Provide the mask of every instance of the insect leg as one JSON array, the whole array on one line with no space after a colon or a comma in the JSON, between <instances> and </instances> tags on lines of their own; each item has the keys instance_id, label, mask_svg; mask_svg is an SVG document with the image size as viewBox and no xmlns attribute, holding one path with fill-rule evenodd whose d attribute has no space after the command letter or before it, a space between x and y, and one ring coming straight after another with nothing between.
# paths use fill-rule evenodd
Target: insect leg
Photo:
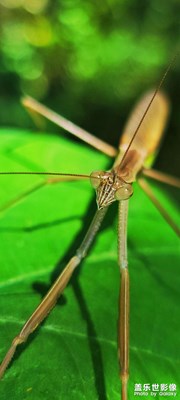
<instances>
[{"instance_id":1,"label":"insect leg","mask_svg":"<svg viewBox=\"0 0 180 400\"><path fill-rule=\"evenodd\" d=\"M13 206L20 201L25 199L27 196L41 188L47 185L51 184L56 184L60 183L64 181L70 181L84 179L90 178L91 177L87 175L71 174L40 172L4 172L0 171L0 175L16 175L14 174L21 175L51 175L43 181L35 185L30 189L15 197L0 207L0 212L4 211L9 208ZM55 175L61 175L58 177ZM57 177L53 177L53 175L56 176Z\"/></svg>"},{"instance_id":2,"label":"insect leg","mask_svg":"<svg viewBox=\"0 0 180 400\"><path fill-rule=\"evenodd\" d=\"M121 278L119 305L119 312L118 335L118 353L120 369L120 376L122 383L122 400L127 400L127 385L129 374L129 277L127 255L127 226L128 204L128 200L119 202L119 213L118 236L118 259L120 268Z\"/></svg>"},{"instance_id":3,"label":"insect leg","mask_svg":"<svg viewBox=\"0 0 180 400\"><path fill-rule=\"evenodd\" d=\"M75 255L70 260L49 291L42 301L30 317L26 322L23 327L19 334L14 338L11 345L2 362L0 366L0 378L2 377L12 358L16 350L17 346L26 341L31 333L38 327L40 323L44 320L55 305L59 297L67 285L75 269L86 255L87 252L96 234L107 211L107 207L97 211L83 240Z\"/></svg>"},{"instance_id":4,"label":"insect leg","mask_svg":"<svg viewBox=\"0 0 180 400\"><path fill-rule=\"evenodd\" d=\"M159 171L152 169L143 168L142 173L145 176L163 183L165 183L175 187L180 188L180 179L176 177L170 176L172 175L165 174Z\"/></svg>"},{"instance_id":5,"label":"insect leg","mask_svg":"<svg viewBox=\"0 0 180 400\"><path fill-rule=\"evenodd\" d=\"M156 197L151 189L150 185L142 178L139 178L138 181L139 185L151 200L155 206L159 211L163 217L171 227L178 236L180 236L180 230L178 226L172 219L170 215L165 209Z\"/></svg>"},{"instance_id":6,"label":"insect leg","mask_svg":"<svg viewBox=\"0 0 180 400\"><path fill-rule=\"evenodd\" d=\"M10 200L4 204L0 207L0 212L4 211L9 208L16 204L20 201L26 198L27 196L41 188L47 183L45 182L41 182L25 192L24 192L20 195L13 198L15 199Z\"/></svg>"},{"instance_id":7,"label":"insect leg","mask_svg":"<svg viewBox=\"0 0 180 400\"><path fill-rule=\"evenodd\" d=\"M55 112L49 109L34 99L30 97L26 97L22 99L22 104L27 108L30 113L35 112L43 116L57 125L72 134L79 138L90 145L103 153L113 157L117 154L117 150L114 147L103 141L94 136L85 130L77 126L73 123L65 118L59 115Z\"/></svg>"}]
</instances>

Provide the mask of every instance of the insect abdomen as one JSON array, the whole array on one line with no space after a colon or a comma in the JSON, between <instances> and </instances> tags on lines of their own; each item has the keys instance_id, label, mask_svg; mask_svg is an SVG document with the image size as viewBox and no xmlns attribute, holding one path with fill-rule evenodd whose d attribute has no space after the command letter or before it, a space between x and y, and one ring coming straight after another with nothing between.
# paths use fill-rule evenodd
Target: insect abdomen
<instances>
[{"instance_id":1,"label":"insect abdomen","mask_svg":"<svg viewBox=\"0 0 180 400\"><path fill-rule=\"evenodd\" d=\"M131 150L137 150L143 157L143 159L147 159L157 151L161 140L169 112L169 103L167 98L164 94L159 92L154 99L144 119L132 144ZM120 147L124 152L128 146L133 135L153 95L153 91L149 91L151 92L146 93L142 98L137 104L131 114L125 126L122 136L120 140Z\"/></svg>"}]
</instances>

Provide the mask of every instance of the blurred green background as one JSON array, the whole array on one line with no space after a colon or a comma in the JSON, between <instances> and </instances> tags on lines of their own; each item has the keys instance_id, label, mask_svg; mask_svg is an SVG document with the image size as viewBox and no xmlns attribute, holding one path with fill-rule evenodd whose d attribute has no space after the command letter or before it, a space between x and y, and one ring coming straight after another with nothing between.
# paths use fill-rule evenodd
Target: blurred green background
<instances>
[{"instance_id":1,"label":"blurred green background","mask_svg":"<svg viewBox=\"0 0 180 400\"><path fill-rule=\"evenodd\" d=\"M118 138L129 111L133 104L142 93L148 89L156 86L169 62L178 49L179 41L179 0L168 2L153 0L105 0L96 2L79 0L0 0L0 125L7 126L33 128L33 123L20 104L19 100L23 93L29 94L86 129L114 145L118 145ZM164 85L164 89L168 94L172 103L172 112L167 135L157 161L157 166L166 172L178 174L180 116L178 100L180 85L180 59L178 56L176 62L169 74ZM46 128L58 132L58 128L51 126Z\"/></svg>"},{"instance_id":2,"label":"blurred green background","mask_svg":"<svg viewBox=\"0 0 180 400\"><path fill-rule=\"evenodd\" d=\"M164 1L154 0L101 0L95 1L83 0L0 0L0 126L36 129L31 119L20 103L20 98L24 93L32 96L99 137L116 146L125 121L132 106L145 91L157 86L171 59L178 50L180 38L179 11L179 0ZM131 314L134 325L132 344L145 343L151 348L152 343L147 341L151 335L151 322L154 322L154 310L151 299L163 306L167 315L162 313L155 323L158 327L154 342L156 347L160 346L162 354L165 350L160 342L166 343L167 333L171 339L168 349L170 356L174 356L176 349L174 345L178 329L170 330L179 323L172 305L175 298L174 290L177 286L177 274L171 269L177 267L176 242L170 246L168 235L168 225L157 223L156 237L152 234L155 221L141 200L135 207L135 217L131 219L131 238L130 244L131 258L139 268L139 272L143 276L136 291L136 268L132 268L135 277L132 281L133 307L136 312ZM8 271L7 265L16 272L14 266L18 265L17 271L23 271L24 264L32 265L34 269L39 265L39 271L45 263L44 259L52 256L51 264L55 264L54 258L59 257L59 231L35 230L30 236L18 231L14 237L12 228L11 237L4 236L5 249L9 246L2 263ZM172 109L166 136L157 160L156 167L168 173L179 175L180 124L179 101L180 83L180 55L168 75L163 87L171 99ZM35 210L36 217L46 221L60 219L59 208L53 207L49 199L52 193L47 191L49 198L45 197L44 204L48 204L52 213L57 212L58 217L51 217L46 207L32 206L31 216ZM100 235L99 255L101 253L101 243L111 244L116 251L115 228L115 221L107 232L107 236ZM32 295L34 277L32 273L32 281L19 290L27 293L30 305L33 298L28 292L30 285ZM116 380L115 363L108 362L104 365L112 371L109 376ZM94 289L87 274L90 297L98 304ZM167 299L165 289L170 287L170 298L166 304L160 301L163 290ZM135 334L140 320L139 314L143 315L143 329L139 335ZM46 124L44 130L58 133L59 129L54 125ZM69 309L65 307L65 325L74 321L69 318ZM146 238L150 251L141 257L142 251ZM67 207L69 222L73 224L72 212L77 213L76 207L71 207L71 216ZM64 229L64 224L59 224L58 229L62 229L63 240L70 233ZM24 226L29 228L29 214L24 207L24 219L28 221ZM26 259L28 252L37 260L37 264ZM148 369L148 358L144 358L143 375ZM145 281L153 289L150 296L146 290ZM61 386L61 373L57 370L59 386L54 385L55 389ZM8 185L9 193L14 196L13 185ZM4 299L2 295L3 305L2 309L6 316L7 310L4 306ZM67 202L61 211L64 219ZM37 348L32 346L32 361ZM98 286L94 285L97 294L102 293ZM15 226L18 213L14 207ZM150 256L146 270L143 263ZM10 393L14 380L10 386L4 379ZM115 304L113 296L117 293L115 289L110 301ZM147 304L152 314L144 311ZM107 320L97 317L98 323ZM159 244L160 232L164 240ZM47 282L52 265L47 271ZM149 269L153 271L149 281ZM58 347L58 359L62 347ZM31 218L32 227L37 225ZM60 197L54 196L55 201L59 201ZM143 293L143 302L138 293ZM9 247L12 252L13 256L9 256ZM19 186L19 179L13 184ZM164 250L158 250L164 243ZM116 315L116 308L110 307ZM37 235L39 235L39 245L37 245ZM44 368L44 358L40 365ZM77 305L72 296L74 307ZM44 380L38 379L43 386ZM102 257L102 264L104 272L104 261ZM26 203L31 202L31 195ZM45 245L50 238L50 245ZM8 245L13 237L13 244ZM153 269L157 262L158 269ZM159 284L154 287L154 280ZM144 221L148 225L141 226ZM23 302L19 301L20 309ZM48 256L44 257L46 249ZM40 339L40 349L43 349ZM158 357L157 362L158 367L160 362ZM137 374L137 369L131 368ZM54 380L49 382L53 386ZM167 325L166 331L163 322ZM160 263L163 267L163 275ZM2 218L2 229L4 222ZM76 311L71 314L76 315Z\"/></svg>"}]
</instances>

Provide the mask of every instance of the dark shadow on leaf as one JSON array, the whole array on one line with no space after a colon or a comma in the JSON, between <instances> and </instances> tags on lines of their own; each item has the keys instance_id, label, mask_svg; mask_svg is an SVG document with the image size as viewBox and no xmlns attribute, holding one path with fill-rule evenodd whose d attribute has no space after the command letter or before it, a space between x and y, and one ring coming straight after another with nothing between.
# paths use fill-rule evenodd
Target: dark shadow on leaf
<instances>
[{"instance_id":1,"label":"dark shadow on leaf","mask_svg":"<svg viewBox=\"0 0 180 400\"><path fill-rule=\"evenodd\" d=\"M167 289L170 294L171 291L171 295L174 296L179 296L179 292L174 289L176 288L174 288L165 281L163 279L163 269L162 271L162 275L160 276L153 267L149 260L148 256L144 256L140 249L139 249L136 247L131 239L129 239L128 242L129 243L129 247L131 247L134 257L141 261L144 266L144 268L148 268L148 270L153 277L155 278L159 285L159 287L164 287L164 289Z\"/></svg>"},{"instance_id":2,"label":"dark shadow on leaf","mask_svg":"<svg viewBox=\"0 0 180 400\"><path fill-rule=\"evenodd\" d=\"M79 307L81 314L87 325L87 334L94 372L95 385L97 393L97 400L107 400L105 381L102 358L101 347L94 324L92 319L82 290L78 280L81 269L80 267L74 274L73 278L69 284L72 285ZM96 209L94 198L93 200L89 205L87 212L83 220L83 227L73 240L63 259L59 260L52 273L51 278L51 283L48 288L44 283L38 281L33 283L33 289L40 294L43 299L52 284L59 275L69 260L75 253L83 239L92 219L92 214L94 214ZM1 227L0 230L8 230L14 231L23 230L27 232L30 232L34 230L48 228L52 226L72 220L72 218L67 218L65 219L58 220L28 228ZM22 351L29 346L39 333L40 328L45 322L46 318L37 329L36 331L31 334L26 343L17 348L14 360L17 360L20 356ZM111 213L107 213L106 222L101 225L103 230L112 225L112 223L116 210L113 205L111 208ZM63 294L58 301L58 305L63 306L68 302L66 298ZM73 219L77 219L75 216Z\"/></svg>"},{"instance_id":3,"label":"dark shadow on leaf","mask_svg":"<svg viewBox=\"0 0 180 400\"><path fill-rule=\"evenodd\" d=\"M43 283L39 282L34 282L32 286L35 292L36 291L37 293L41 293L42 298L44 298L47 293L48 292L50 288L49 285L47 285ZM58 305L63 306L66 304L67 304L67 300L65 295L63 293L59 298L57 302Z\"/></svg>"},{"instance_id":4,"label":"dark shadow on leaf","mask_svg":"<svg viewBox=\"0 0 180 400\"><path fill-rule=\"evenodd\" d=\"M79 307L81 314L87 325L87 334L92 360L94 371L96 391L98 400L107 400L104 374L102 358L101 350L101 346L99 342L95 327L89 311L88 307L86 303L85 297L81 288L78 280L81 269L80 266L75 272L69 284L72 285ZM77 234L68 250L63 258L57 264L51 276L51 285L48 287L40 282L34 282L33 287L43 298L50 288L52 284L57 278L63 269L62 266L65 266L69 260L75 253L77 249L82 241L92 220L92 214L95 214L96 207L93 199L88 208L87 212L83 219L83 226L79 233ZM111 225L114 218L116 212L116 208L112 206L111 209L111 213L107 213L106 218L106 222L102 224L102 229L107 229ZM63 294L63 301L59 299L58 301L58 305L64 306L67 301L66 297Z\"/></svg>"},{"instance_id":5,"label":"dark shadow on leaf","mask_svg":"<svg viewBox=\"0 0 180 400\"><path fill-rule=\"evenodd\" d=\"M58 219L44 223L38 224L39 225L34 225L30 227L13 227L9 226L5 227L0 227L0 232L25 232L29 233L37 230L46 229L71 221L76 220L76 221L81 217L77 215L70 218L62 218L58 220Z\"/></svg>"},{"instance_id":6,"label":"dark shadow on leaf","mask_svg":"<svg viewBox=\"0 0 180 400\"><path fill-rule=\"evenodd\" d=\"M92 319L82 290L78 280L78 273L76 272L72 279L72 284L75 295L77 299L82 317L86 322L87 326L87 334L89 346L91 354L94 371L95 379L95 385L97 393L97 398L100 400L107 400L106 391L105 380L103 370L103 363L100 343L98 339L94 324Z\"/></svg>"}]
</instances>

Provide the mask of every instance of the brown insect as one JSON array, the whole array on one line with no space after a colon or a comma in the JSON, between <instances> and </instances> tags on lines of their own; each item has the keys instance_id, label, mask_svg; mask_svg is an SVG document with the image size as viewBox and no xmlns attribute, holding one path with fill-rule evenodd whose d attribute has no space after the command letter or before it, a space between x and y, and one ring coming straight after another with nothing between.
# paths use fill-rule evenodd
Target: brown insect
<instances>
[{"instance_id":1,"label":"brown insect","mask_svg":"<svg viewBox=\"0 0 180 400\"><path fill-rule=\"evenodd\" d=\"M47 172L32 172L32 174L41 174L52 175L52 179L61 181L62 178L83 179L90 178L91 184L96 189L97 211L83 240L75 254L70 260L50 290L36 309L24 325L20 332L14 339L0 367L0 377L2 377L16 350L17 346L26 341L31 333L35 330L48 314L55 305L59 297L67 285L73 273L87 253L106 214L108 207L115 201L119 201L118 232L118 262L120 270L121 282L119 306L118 339L118 353L122 391L121 396L122 400L127 400L127 386L129 374L129 279L127 249L127 226L128 204L130 198L133 194L133 183L136 179L143 190L149 197L169 224L178 235L180 233L179 228L154 195L149 185L143 177L149 177L158 181L163 182L176 187L180 187L180 180L159 172L147 167L149 160L158 148L161 140L168 115L169 110L168 101L165 95L160 92L161 85L172 64L171 62L155 92L148 92L139 102L130 116L121 138L118 151L111 146L96 138L87 132L49 110L31 98L25 98L23 102L30 112L35 111L49 119L104 153L116 158L111 170L107 171L95 171L90 176L82 174L70 174ZM29 174L26 172L15 172L15 174ZM12 174L12 172L1 172L1 174Z\"/></svg>"}]
</instances>

